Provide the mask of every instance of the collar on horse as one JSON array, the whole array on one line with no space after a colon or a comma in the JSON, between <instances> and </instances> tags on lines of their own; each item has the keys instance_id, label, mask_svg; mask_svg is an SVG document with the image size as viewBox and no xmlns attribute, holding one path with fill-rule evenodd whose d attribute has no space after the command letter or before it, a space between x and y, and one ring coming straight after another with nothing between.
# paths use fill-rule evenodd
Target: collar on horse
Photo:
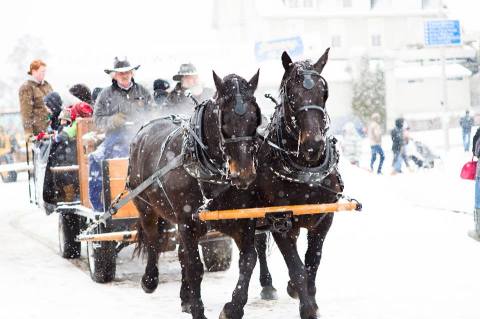
<instances>
[{"instance_id":1,"label":"collar on horse","mask_svg":"<svg viewBox=\"0 0 480 319\"><path fill-rule=\"evenodd\" d=\"M225 163L220 163L210 156L208 152L208 148L203 142L203 120L206 107L212 101L206 101L196 107L196 108L194 113L186 127L184 140L182 150L184 154L184 163L183 165L188 174L201 181L217 184L228 184L227 174L226 172Z\"/></svg>"},{"instance_id":2,"label":"collar on horse","mask_svg":"<svg viewBox=\"0 0 480 319\"><path fill-rule=\"evenodd\" d=\"M292 152L289 152L280 147L273 147L269 144L271 146L273 155L272 159L272 164L269 168L275 175L282 179L298 183L307 184L311 186L318 186L322 184L325 178L335 171L338 165L339 157L339 153L336 147L337 139L333 136L328 136L326 140L324 158L318 166L314 167L301 165L292 158ZM283 137L282 132L282 126L280 122L276 127L272 138L276 138L276 146L281 145Z\"/></svg>"}]
</instances>

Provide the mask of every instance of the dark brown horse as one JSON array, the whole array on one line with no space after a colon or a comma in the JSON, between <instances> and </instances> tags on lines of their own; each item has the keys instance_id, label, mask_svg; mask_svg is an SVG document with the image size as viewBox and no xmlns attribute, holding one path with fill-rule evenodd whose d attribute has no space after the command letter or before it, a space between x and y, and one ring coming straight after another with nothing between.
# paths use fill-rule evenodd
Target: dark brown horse
<instances>
[{"instance_id":1,"label":"dark brown horse","mask_svg":"<svg viewBox=\"0 0 480 319\"><path fill-rule=\"evenodd\" d=\"M261 206L271 206L305 204L316 204L336 202L343 188L340 176L337 171L338 154L335 148L335 139L328 136L329 119L325 106L328 95L328 86L321 73L328 60L328 48L321 58L314 65L308 61L293 62L285 51L282 56L282 61L285 71L281 84L281 103L277 106L267 131L265 142L261 145L258 156L260 165L258 170L257 185ZM272 235L284 258L289 270L290 279L288 287L289 295L300 298L300 314L302 319L310 319L317 318L317 305L315 299L316 289L315 280L322 253L322 246L333 220L333 214L307 215L285 220L289 227L281 232L272 231ZM257 236L256 245L260 261L261 274L260 281L263 287L262 298L275 298L275 292L267 265L265 251L265 235ZM308 246L304 264L299 256L296 243L300 228L306 228L308 232Z\"/></svg>"},{"instance_id":2,"label":"dark brown horse","mask_svg":"<svg viewBox=\"0 0 480 319\"><path fill-rule=\"evenodd\" d=\"M133 201L140 212L139 243L137 249L147 253L147 264L141 287L148 293L154 292L158 284L158 256L160 241L159 220L163 219L178 225L180 241L179 257L182 268L182 283L180 295L183 311L190 311L194 319L204 319L204 308L201 296L201 283L204 272L198 249L199 240L211 227L234 238L240 252L239 263L240 275L231 299L223 308L221 318L242 318L243 308L247 301L249 281L257 259L254 244L255 221L249 220L234 222L213 222L208 225L194 218L199 208L220 209L237 208L239 201L249 206L250 192L244 190L253 182L256 176L256 130L261 121L260 110L253 95L258 83L259 72L255 74L249 82L236 75L229 75L222 80L213 72L214 81L217 90L215 99L198 106L188 125L183 127L164 119L154 120L140 130L131 145L130 156L129 186L133 189L162 167L170 167L170 171Z\"/></svg>"}]
</instances>

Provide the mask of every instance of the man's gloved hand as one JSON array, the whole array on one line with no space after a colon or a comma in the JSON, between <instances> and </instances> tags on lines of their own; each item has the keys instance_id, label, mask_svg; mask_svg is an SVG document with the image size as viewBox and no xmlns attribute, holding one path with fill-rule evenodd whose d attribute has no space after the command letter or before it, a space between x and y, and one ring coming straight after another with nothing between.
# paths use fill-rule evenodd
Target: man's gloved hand
<instances>
[{"instance_id":1,"label":"man's gloved hand","mask_svg":"<svg viewBox=\"0 0 480 319\"><path fill-rule=\"evenodd\" d=\"M123 113L118 113L112 116L112 125L114 128L118 128L123 126L124 125L126 121L126 117L128 117Z\"/></svg>"}]
</instances>

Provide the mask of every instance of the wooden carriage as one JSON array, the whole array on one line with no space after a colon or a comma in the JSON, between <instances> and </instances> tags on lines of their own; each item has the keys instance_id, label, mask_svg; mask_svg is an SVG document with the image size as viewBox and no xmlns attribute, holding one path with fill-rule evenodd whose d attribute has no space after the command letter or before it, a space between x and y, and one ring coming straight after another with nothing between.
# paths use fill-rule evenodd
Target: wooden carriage
<instances>
[{"instance_id":1,"label":"wooden carriage","mask_svg":"<svg viewBox=\"0 0 480 319\"><path fill-rule=\"evenodd\" d=\"M92 119L78 118L77 123L77 132L76 147L77 163L61 166L51 166L38 160L33 162L34 171L29 178L30 186L34 188L31 192L31 200L45 210L48 205L44 203L42 196L45 172L38 172L42 170L49 170L51 174L57 175L68 174L78 174L78 185L74 188L79 191L74 201L66 201L57 197L53 210L59 214L59 246L61 255L65 258L80 258L81 242L86 242L88 261L91 277L95 282L108 282L114 279L116 267L116 256L123 248L136 241L137 233L135 229L139 213L132 201L127 202L102 224L94 225L110 207L113 200L123 193L125 197L129 192L124 192L128 166L128 158L122 158L108 159L102 162L102 196L104 204L104 212L93 211L89 198L88 182L89 176L89 169L88 156L95 148L99 141L94 138L94 125ZM212 271L226 270L230 267L232 252L231 239L217 232L209 232L201 242L204 262L207 270ZM164 235L169 241L166 250L176 250L176 230ZM86 234L85 229L91 228L96 226ZM54 187L59 187L56 182Z\"/></svg>"}]
</instances>

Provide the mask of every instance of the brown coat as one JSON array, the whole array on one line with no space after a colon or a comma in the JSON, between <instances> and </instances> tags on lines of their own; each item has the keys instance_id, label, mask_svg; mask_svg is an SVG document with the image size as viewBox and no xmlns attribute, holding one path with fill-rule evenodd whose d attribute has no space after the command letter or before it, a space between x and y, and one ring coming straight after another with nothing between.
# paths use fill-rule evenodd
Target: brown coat
<instances>
[{"instance_id":1,"label":"brown coat","mask_svg":"<svg viewBox=\"0 0 480 319\"><path fill-rule=\"evenodd\" d=\"M41 84L38 83L32 80L27 80L19 89L20 110L25 134L37 134L47 129L48 125L48 112L44 103L43 98L49 93L53 91L49 83L45 81Z\"/></svg>"}]
</instances>

